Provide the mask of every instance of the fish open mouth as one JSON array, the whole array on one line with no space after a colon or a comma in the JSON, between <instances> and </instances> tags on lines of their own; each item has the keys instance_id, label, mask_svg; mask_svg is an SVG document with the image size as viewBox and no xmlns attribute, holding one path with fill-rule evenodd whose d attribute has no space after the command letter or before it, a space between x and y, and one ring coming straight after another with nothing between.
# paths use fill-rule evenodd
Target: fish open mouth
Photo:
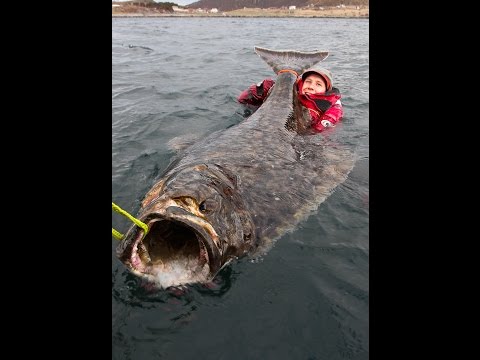
<instances>
[{"instance_id":1,"label":"fish open mouth","mask_svg":"<svg viewBox=\"0 0 480 360\"><path fill-rule=\"evenodd\" d=\"M163 287L196 282L205 282L209 280L218 268L218 250L214 244L207 223L190 214L186 214L178 210L173 214L158 216L148 216L145 222L148 226L149 230L145 237L142 229L136 228L133 242L131 242L131 251L123 252L120 258L129 265L130 270L134 273L158 284Z\"/></svg>"}]
</instances>

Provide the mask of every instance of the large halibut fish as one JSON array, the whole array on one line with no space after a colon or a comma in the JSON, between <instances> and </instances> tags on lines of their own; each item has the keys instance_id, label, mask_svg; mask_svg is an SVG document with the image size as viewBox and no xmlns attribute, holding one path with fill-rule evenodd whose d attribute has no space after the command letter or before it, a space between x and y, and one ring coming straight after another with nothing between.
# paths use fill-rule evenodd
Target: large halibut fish
<instances>
[{"instance_id":1,"label":"large halibut fish","mask_svg":"<svg viewBox=\"0 0 480 360\"><path fill-rule=\"evenodd\" d=\"M322 61L328 56L328 52L277 51L255 47L255 52L272 67L277 76L272 92L264 103L254 114L235 126L216 132L188 147L168 167L143 199L137 218L148 225L148 232L132 224L117 248L117 255L130 271L162 287L209 281L228 263L245 255L258 256L267 252L277 238L291 230L332 193L336 186L344 181L354 164L354 154L345 148L331 143L321 134L309 133L310 116L298 102L295 88L296 74Z\"/></svg>"}]
</instances>

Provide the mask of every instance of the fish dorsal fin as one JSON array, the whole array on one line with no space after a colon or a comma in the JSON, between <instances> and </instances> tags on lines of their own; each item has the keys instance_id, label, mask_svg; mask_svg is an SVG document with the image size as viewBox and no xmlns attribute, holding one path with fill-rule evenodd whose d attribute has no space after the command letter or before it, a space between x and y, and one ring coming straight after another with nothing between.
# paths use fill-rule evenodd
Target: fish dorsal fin
<instances>
[{"instance_id":1,"label":"fish dorsal fin","mask_svg":"<svg viewBox=\"0 0 480 360\"><path fill-rule=\"evenodd\" d=\"M328 51L307 51L285 50L272 50L255 46L254 50L265 62L271 66L275 73L277 73L281 70L290 69L295 71L300 74L304 70L324 60L328 57L329 53Z\"/></svg>"}]
</instances>

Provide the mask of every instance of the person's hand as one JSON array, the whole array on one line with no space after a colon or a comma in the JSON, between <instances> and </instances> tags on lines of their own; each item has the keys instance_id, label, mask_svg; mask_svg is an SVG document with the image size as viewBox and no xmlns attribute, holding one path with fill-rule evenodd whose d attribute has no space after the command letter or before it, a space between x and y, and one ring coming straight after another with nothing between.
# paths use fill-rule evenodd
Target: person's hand
<instances>
[{"instance_id":1,"label":"person's hand","mask_svg":"<svg viewBox=\"0 0 480 360\"><path fill-rule=\"evenodd\" d=\"M256 84L256 94L260 99L263 95L264 88L263 85L263 81L262 81Z\"/></svg>"}]
</instances>

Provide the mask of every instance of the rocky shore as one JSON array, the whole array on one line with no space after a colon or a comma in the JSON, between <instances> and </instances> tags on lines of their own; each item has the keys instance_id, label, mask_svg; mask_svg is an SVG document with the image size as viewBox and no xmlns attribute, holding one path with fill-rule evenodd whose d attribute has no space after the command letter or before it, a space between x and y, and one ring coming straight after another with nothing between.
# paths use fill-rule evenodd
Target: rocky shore
<instances>
[{"instance_id":1,"label":"rocky shore","mask_svg":"<svg viewBox=\"0 0 480 360\"><path fill-rule=\"evenodd\" d=\"M180 12L164 13L143 7L131 7L122 9L118 7L112 8L112 17L303 17L314 18L318 17L323 18L369 18L369 6L348 6L342 8L332 7L320 9L299 9L291 10L277 8L279 9L246 8L232 11L212 13L213 12Z\"/></svg>"}]
</instances>

